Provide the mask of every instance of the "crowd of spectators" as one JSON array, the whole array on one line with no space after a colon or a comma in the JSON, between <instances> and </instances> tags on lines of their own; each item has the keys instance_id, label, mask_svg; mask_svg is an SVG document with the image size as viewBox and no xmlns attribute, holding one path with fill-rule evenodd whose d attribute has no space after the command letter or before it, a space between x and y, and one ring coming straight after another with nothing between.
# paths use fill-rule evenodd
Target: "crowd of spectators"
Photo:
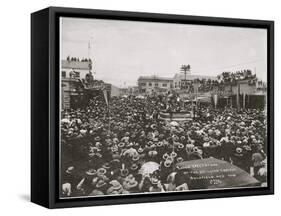
<instances>
[{"instance_id":1,"label":"crowd of spectators","mask_svg":"<svg viewBox=\"0 0 281 216\"><path fill-rule=\"evenodd\" d=\"M91 62L93 61L89 58L85 58L79 59L79 57L73 57L67 56L66 60L68 61L81 62Z\"/></svg>"},{"instance_id":2,"label":"crowd of spectators","mask_svg":"<svg viewBox=\"0 0 281 216\"><path fill-rule=\"evenodd\" d=\"M185 88L187 93L193 93L197 91L197 92L202 93L211 92L215 90L218 91L223 91L226 84L236 84L237 81L246 80L248 80L249 85L255 85L257 81L256 75L251 73L253 72L252 71L248 69L243 70L234 72L224 72L216 77L218 78L216 79L210 79L202 78L200 79L198 78L188 82L184 85L182 87L184 90Z\"/></svg>"},{"instance_id":3,"label":"crowd of spectators","mask_svg":"<svg viewBox=\"0 0 281 216\"><path fill-rule=\"evenodd\" d=\"M183 121L176 124L160 119L159 114L163 109L167 111L172 99L165 96L148 96L144 98L138 98L134 96L124 97L111 97L108 107L102 94L93 98L87 107L62 111L61 126L61 196L91 196L136 193L169 191L192 190L185 179L180 174L175 172L176 163L184 161L213 157L233 164L248 172L262 183L266 183L267 170L266 165L266 144L267 140L266 129L267 124L263 110L250 109L246 110L227 109L219 110L208 106L197 110L197 117L190 121ZM154 169L150 172L145 170L145 165L147 170Z\"/></svg>"},{"instance_id":4,"label":"crowd of spectators","mask_svg":"<svg viewBox=\"0 0 281 216\"><path fill-rule=\"evenodd\" d=\"M234 83L238 81L244 80L248 80L249 82L249 84L255 84L256 80L257 82L256 74L252 74L252 71L248 69L243 69L245 70L242 70L234 72L224 72L220 75L218 75L218 79L220 83Z\"/></svg>"}]
</instances>

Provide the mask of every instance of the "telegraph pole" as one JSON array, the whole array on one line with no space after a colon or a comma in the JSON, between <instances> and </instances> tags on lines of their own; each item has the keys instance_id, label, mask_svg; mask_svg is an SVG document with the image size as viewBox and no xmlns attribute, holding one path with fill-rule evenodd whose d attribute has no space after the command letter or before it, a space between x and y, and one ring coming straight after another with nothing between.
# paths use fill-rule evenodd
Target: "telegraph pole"
<instances>
[{"instance_id":1,"label":"telegraph pole","mask_svg":"<svg viewBox=\"0 0 281 216\"><path fill-rule=\"evenodd\" d=\"M181 70L184 74L184 84L186 88L186 77L187 73L190 73L190 70L191 68L189 64L187 65L182 65L180 69L181 69Z\"/></svg>"}]
</instances>

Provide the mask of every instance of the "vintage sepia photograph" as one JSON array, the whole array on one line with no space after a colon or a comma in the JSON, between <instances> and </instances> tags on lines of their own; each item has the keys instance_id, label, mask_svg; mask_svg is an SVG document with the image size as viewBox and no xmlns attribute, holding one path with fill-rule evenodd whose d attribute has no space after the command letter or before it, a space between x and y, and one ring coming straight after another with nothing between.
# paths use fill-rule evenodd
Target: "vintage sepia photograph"
<instances>
[{"instance_id":1,"label":"vintage sepia photograph","mask_svg":"<svg viewBox=\"0 0 281 216\"><path fill-rule=\"evenodd\" d=\"M267 29L257 28L135 21L85 18L60 17L59 33L60 37L60 116L59 155L60 165L59 169L60 199L83 198L102 196L124 196L148 193L163 193L267 187L268 157L268 138L267 134L268 94Z\"/></svg>"}]
</instances>

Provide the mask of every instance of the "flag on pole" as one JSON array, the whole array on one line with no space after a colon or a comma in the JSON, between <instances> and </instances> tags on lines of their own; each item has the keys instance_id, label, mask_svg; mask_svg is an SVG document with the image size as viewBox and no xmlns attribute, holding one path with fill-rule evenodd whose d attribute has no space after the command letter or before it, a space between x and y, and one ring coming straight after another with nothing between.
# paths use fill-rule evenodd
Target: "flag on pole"
<instances>
[{"instance_id":1,"label":"flag on pole","mask_svg":"<svg viewBox=\"0 0 281 216\"><path fill-rule=\"evenodd\" d=\"M106 89L103 89L103 93L105 100L105 101L108 107L109 104L108 103L108 97Z\"/></svg>"},{"instance_id":2,"label":"flag on pole","mask_svg":"<svg viewBox=\"0 0 281 216\"><path fill-rule=\"evenodd\" d=\"M217 108L218 100L218 95L216 93L214 96L213 94L214 100L215 108Z\"/></svg>"}]
</instances>

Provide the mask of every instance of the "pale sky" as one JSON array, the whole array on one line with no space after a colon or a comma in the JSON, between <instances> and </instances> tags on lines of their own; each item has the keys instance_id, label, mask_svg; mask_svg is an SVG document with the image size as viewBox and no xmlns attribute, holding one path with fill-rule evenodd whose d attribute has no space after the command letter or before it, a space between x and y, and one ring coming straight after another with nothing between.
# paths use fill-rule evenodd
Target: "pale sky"
<instances>
[{"instance_id":1,"label":"pale sky","mask_svg":"<svg viewBox=\"0 0 281 216\"><path fill-rule=\"evenodd\" d=\"M137 85L137 78L141 75L154 75L168 77L173 77L175 73L179 73L182 64L191 64L191 74L215 76L225 71L234 71L244 69L252 69L253 72L256 71L257 77L265 81L267 77L267 33L265 29L242 28L192 25L161 23L111 20L70 18L61 18L61 59L65 59L68 55L74 57L88 57L88 44L90 40L91 49L89 54L94 63L93 66L94 75L97 79L101 79L114 85L121 87Z\"/></svg>"}]
</instances>

